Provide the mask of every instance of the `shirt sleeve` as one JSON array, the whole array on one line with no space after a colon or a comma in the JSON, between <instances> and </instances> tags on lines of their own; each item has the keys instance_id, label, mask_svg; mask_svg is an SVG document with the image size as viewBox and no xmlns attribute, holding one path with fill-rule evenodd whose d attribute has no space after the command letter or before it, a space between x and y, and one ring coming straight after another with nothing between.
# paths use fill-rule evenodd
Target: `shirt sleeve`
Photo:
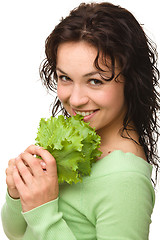
<instances>
[{"instance_id":1,"label":"shirt sleeve","mask_svg":"<svg viewBox=\"0 0 160 240\"><path fill-rule=\"evenodd\" d=\"M27 225L21 212L22 210L20 199L18 199L16 200L11 198L7 191L6 197L6 201L2 208L1 213L1 217L4 231L7 237L11 240L18 240L22 238L26 229L26 227Z\"/></svg>"},{"instance_id":2,"label":"shirt sleeve","mask_svg":"<svg viewBox=\"0 0 160 240\"><path fill-rule=\"evenodd\" d=\"M76 240L76 239L72 232L65 221L63 219L63 214L60 212L58 212L58 198L54 200L42 205L41 206L24 213L22 213L24 218L26 221L28 225L32 230L32 232L35 238L35 240L54 240L52 239L61 240Z\"/></svg>"},{"instance_id":3,"label":"shirt sleeve","mask_svg":"<svg viewBox=\"0 0 160 240\"><path fill-rule=\"evenodd\" d=\"M151 215L153 210L155 199L154 190L151 183L149 179L143 175L136 172L122 172L116 173L108 177L102 179L99 183L100 189L104 188L103 194L101 194L101 198L99 200L99 204L96 205L96 227L97 239L100 240L112 239L117 240L148 240L149 232L149 228L151 221ZM100 196L97 191L96 190L96 194Z\"/></svg>"},{"instance_id":4,"label":"shirt sleeve","mask_svg":"<svg viewBox=\"0 0 160 240\"><path fill-rule=\"evenodd\" d=\"M54 240L52 239L61 240L76 240L75 236L70 229L67 224L63 219L63 214L60 212L58 212L58 198L54 200L42 205L27 212L23 213L20 200L15 200L10 197L7 192L6 197L6 202L3 207L1 212L1 216L3 224L4 231L7 237L11 240L19 240L23 238L27 229L29 229L30 233L30 237L36 240Z\"/></svg>"}]
</instances>

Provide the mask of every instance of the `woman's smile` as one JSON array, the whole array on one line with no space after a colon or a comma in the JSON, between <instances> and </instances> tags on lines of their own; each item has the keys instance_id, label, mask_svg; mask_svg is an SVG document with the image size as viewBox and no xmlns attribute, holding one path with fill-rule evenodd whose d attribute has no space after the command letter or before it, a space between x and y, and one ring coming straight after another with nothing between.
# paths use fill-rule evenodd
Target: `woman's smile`
<instances>
[{"instance_id":1,"label":"woman's smile","mask_svg":"<svg viewBox=\"0 0 160 240\"><path fill-rule=\"evenodd\" d=\"M82 110L84 111L80 110L82 111L74 110L73 111L73 115L79 114L79 115L83 116L83 120L86 122L90 120L94 115L95 117L95 113L96 114L98 110L86 111Z\"/></svg>"}]
</instances>

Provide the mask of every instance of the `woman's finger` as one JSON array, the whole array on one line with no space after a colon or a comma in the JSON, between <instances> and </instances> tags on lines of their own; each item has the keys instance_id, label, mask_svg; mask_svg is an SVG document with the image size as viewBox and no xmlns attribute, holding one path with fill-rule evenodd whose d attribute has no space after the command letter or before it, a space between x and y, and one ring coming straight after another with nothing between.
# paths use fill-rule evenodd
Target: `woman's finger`
<instances>
[{"instance_id":1,"label":"woman's finger","mask_svg":"<svg viewBox=\"0 0 160 240\"><path fill-rule=\"evenodd\" d=\"M39 153L42 158L44 161L46 165L46 170L48 175L53 177L57 177L57 167L55 158L46 150L45 151L42 147L42 149L39 149Z\"/></svg>"},{"instance_id":2,"label":"woman's finger","mask_svg":"<svg viewBox=\"0 0 160 240\"><path fill-rule=\"evenodd\" d=\"M57 177L57 167L56 162L53 156L46 150L41 147L35 146L36 145L32 145L30 146L24 151L27 152L33 155L37 155L40 156L45 163L46 165L46 173L50 176Z\"/></svg>"},{"instance_id":3,"label":"woman's finger","mask_svg":"<svg viewBox=\"0 0 160 240\"><path fill-rule=\"evenodd\" d=\"M16 168L18 167L15 167L13 173L13 180L14 178L15 185L19 193L22 193L20 192L25 191L25 187L26 189L25 184L23 181L21 177L18 169Z\"/></svg>"},{"instance_id":4,"label":"woman's finger","mask_svg":"<svg viewBox=\"0 0 160 240\"><path fill-rule=\"evenodd\" d=\"M33 156L34 155L26 151L24 152L20 155L23 160L24 164L30 168L32 173L33 173L34 176L43 176L44 173L42 168L42 164L41 163L39 163L43 161Z\"/></svg>"},{"instance_id":5,"label":"woman's finger","mask_svg":"<svg viewBox=\"0 0 160 240\"><path fill-rule=\"evenodd\" d=\"M16 167L19 173L19 174L23 180L25 184L30 185L28 184L32 184L33 178L33 177L30 170L28 168L24 163L21 157L19 155L16 159Z\"/></svg>"}]
</instances>

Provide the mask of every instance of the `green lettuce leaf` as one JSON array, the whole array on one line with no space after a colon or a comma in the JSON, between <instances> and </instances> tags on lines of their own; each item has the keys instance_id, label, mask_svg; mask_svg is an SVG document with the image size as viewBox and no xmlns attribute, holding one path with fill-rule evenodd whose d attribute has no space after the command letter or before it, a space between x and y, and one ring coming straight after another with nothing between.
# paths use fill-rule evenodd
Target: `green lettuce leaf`
<instances>
[{"instance_id":1,"label":"green lettuce leaf","mask_svg":"<svg viewBox=\"0 0 160 240\"><path fill-rule=\"evenodd\" d=\"M47 119L41 118L37 134L36 141L36 145L38 145L49 151L54 157L56 161L57 165L58 179L59 183L66 182L70 184L74 183L81 182L84 175L90 175L91 171L92 164L102 153L97 149L99 148L101 139L99 135L96 134L95 129L91 128L88 123L84 122L82 116L78 115L71 117L65 119L64 116L61 115L57 117L59 118L51 117Z\"/></svg>"}]
</instances>

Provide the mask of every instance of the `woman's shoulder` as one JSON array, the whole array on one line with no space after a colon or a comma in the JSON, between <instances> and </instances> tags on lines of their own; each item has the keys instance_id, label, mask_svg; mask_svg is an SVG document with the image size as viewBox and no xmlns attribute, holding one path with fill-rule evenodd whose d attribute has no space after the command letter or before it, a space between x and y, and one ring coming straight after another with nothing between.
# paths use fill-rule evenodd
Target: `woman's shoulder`
<instances>
[{"instance_id":1,"label":"woman's shoulder","mask_svg":"<svg viewBox=\"0 0 160 240\"><path fill-rule=\"evenodd\" d=\"M94 164L93 163L91 174L91 178L88 178L88 180L92 178L107 176L112 175L119 174L123 172L133 173L135 174L137 173L143 175L149 179L151 178L152 171L152 167L147 161L143 150L140 146L136 146L136 143L132 144L128 141L125 141L125 144L121 144L117 145L117 148L111 150L109 154L107 154L100 159Z\"/></svg>"},{"instance_id":2,"label":"woman's shoulder","mask_svg":"<svg viewBox=\"0 0 160 240\"><path fill-rule=\"evenodd\" d=\"M120 150L125 153L129 153L127 152L134 154L134 155L143 159L145 160L143 161L147 161L147 160L143 147L138 144L132 140L128 139L125 139L125 138L117 145L116 149L119 150Z\"/></svg>"},{"instance_id":3,"label":"woman's shoulder","mask_svg":"<svg viewBox=\"0 0 160 240\"><path fill-rule=\"evenodd\" d=\"M114 151L116 150L120 150L125 153L131 153L138 157L142 158L143 160L147 162L147 159L143 148L139 143L139 137L136 131L131 131L128 133L124 132L123 135L123 137L120 135L119 134L112 138L113 139L106 144L103 144L103 146L101 146L102 155L101 158L102 158L108 155Z\"/></svg>"}]
</instances>

